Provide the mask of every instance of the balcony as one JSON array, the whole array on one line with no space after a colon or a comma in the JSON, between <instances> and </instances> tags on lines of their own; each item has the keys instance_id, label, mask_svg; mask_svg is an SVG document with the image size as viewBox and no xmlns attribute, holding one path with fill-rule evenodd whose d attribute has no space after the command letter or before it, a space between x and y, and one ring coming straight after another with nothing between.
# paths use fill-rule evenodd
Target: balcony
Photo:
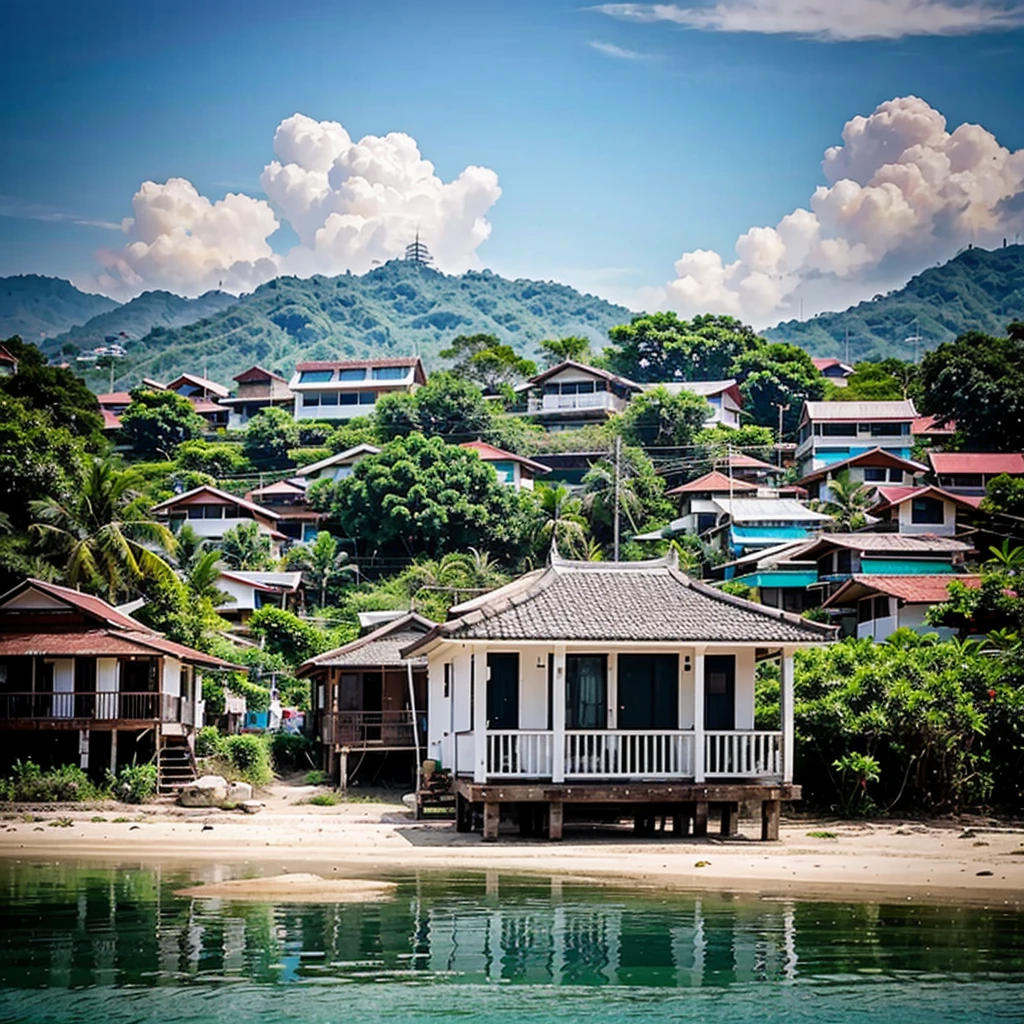
<instances>
[{"instance_id":1,"label":"balcony","mask_svg":"<svg viewBox=\"0 0 1024 1024\"><path fill-rule=\"evenodd\" d=\"M0 722L30 722L55 725L85 722L102 722L111 724L128 721L153 723L160 722L193 725L195 721L195 705L191 700L167 694L148 692L97 691L93 692L10 692L0 694Z\"/></svg>"},{"instance_id":2,"label":"balcony","mask_svg":"<svg viewBox=\"0 0 1024 1024\"><path fill-rule=\"evenodd\" d=\"M548 395L530 398L527 405L527 411L532 414L596 410L602 410L612 413L621 412L626 403L609 392L592 392L594 393Z\"/></svg>"},{"instance_id":3,"label":"balcony","mask_svg":"<svg viewBox=\"0 0 1024 1024\"><path fill-rule=\"evenodd\" d=\"M320 732L321 742L327 745L357 749L367 748L416 749L415 720L411 710L374 712L360 711L347 711L323 714L321 721ZM419 743L425 743L422 735Z\"/></svg>"}]
</instances>

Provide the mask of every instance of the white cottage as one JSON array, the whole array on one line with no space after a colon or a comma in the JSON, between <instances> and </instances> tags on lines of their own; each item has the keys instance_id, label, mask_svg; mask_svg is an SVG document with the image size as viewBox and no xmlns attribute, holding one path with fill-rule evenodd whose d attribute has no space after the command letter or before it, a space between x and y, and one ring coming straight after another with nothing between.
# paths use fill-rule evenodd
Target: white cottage
<instances>
[{"instance_id":1,"label":"white cottage","mask_svg":"<svg viewBox=\"0 0 1024 1024\"><path fill-rule=\"evenodd\" d=\"M402 652L427 656L428 663L428 753L453 774L460 830L471 828L475 808L483 808L484 839L495 839L503 807L514 806L523 831L534 831L546 817L550 838L561 838L564 807L584 804L633 809L640 830L650 829L655 815L672 817L679 832L706 833L709 805L721 810L723 832L734 831L740 801L762 800L764 838L777 838L780 801L799 799L801 789L793 783L793 654L801 647L828 643L835 629L728 595L680 573L674 553L663 559L632 563L570 562L553 551L549 564L491 593L451 609L451 617ZM781 661L782 728L757 731L754 719L755 669L764 658Z\"/></svg>"}]
</instances>

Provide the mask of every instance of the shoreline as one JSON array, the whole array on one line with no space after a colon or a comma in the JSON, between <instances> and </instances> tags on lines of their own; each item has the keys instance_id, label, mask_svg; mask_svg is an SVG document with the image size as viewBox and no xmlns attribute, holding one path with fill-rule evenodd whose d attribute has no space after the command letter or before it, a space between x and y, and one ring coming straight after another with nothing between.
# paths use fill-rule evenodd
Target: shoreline
<instances>
[{"instance_id":1,"label":"shoreline","mask_svg":"<svg viewBox=\"0 0 1024 1024\"><path fill-rule=\"evenodd\" d=\"M70 809L7 812L0 821L0 857L6 860L135 863L193 868L198 878L211 881L309 870L327 877L378 879L427 872L490 872L546 876L619 888L735 893L752 897L864 902L905 902L1024 909L1024 830L978 826L963 832L951 824L784 821L779 843L767 843L741 838L635 838L628 830L567 830L565 839L557 843L505 833L494 843L483 843L477 834L456 833L453 822L415 821L397 805L357 802L322 808L270 797L275 806L253 816L217 810L188 811L168 805L112 811ZM834 839L807 834L829 832Z\"/></svg>"}]
</instances>

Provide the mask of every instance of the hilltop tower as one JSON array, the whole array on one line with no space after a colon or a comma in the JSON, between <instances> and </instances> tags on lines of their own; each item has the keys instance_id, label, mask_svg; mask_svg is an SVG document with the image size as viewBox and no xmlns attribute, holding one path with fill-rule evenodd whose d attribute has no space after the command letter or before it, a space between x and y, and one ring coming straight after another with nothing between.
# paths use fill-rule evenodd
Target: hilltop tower
<instances>
[{"instance_id":1,"label":"hilltop tower","mask_svg":"<svg viewBox=\"0 0 1024 1024\"><path fill-rule=\"evenodd\" d=\"M404 259L408 261L413 261L425 266L429 266L433 264L433 259L425 243L421 241L418 229L417 229L415 241L407 246L405 250Z\"/></svg>"}]
</instances>

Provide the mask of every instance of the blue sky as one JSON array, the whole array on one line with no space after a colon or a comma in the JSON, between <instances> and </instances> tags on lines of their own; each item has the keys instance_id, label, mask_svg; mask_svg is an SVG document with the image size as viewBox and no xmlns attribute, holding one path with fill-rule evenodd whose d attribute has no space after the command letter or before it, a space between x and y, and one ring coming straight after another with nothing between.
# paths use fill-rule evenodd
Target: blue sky
<instances>
[{"instance_id":1,"label":"blue sky","mask_svg":"<svg viewBox=\"0 0 1024 1024\"><path fill-rule=\"evenodd\" d=\"M191 3L14 3L0 15L6 45L0 84L7 101L0 110L0 275L37 271L88 283L98 275L97 250L120 251L127 238L109 227L132 215L132 197L143 181L182 177L213 202L230 190L265 199L259 176L271 159L277 124L297 111L316 121L340 121L351 138L407 132L445 183L473 164L495 171L502 194L484 210L491 234L482 244L459 243L477 264L519 276L553 277L637 304L669 303L689 313L688 303L732 301L715 294L702 269L690 275L699 294L663 292L682 253L710 249L733 261L736 239L754 225L775 225L825 183L821 163L825 148L839 144L844 123L895 97L918 96L954 126L977 122L1010 152L1024 148L1024 35L1011 3L977 1L1010 16L1000 29L934 37L902 24L904 1L846 0L864 19L847 34L874 33L880 6L894 11L888 38L830 42L803 36L786 0L735 0L673 7L667 16L641 4L602 11L563 1L475 2ZM918 241L911 248L874 253L855 278L894 277L951 254ZM728 25L692 27L693 15L747 4L768 9L753 31L730 31ZM269 239L270 248L284 254L296 243L296 231L287 224ZM820 273L820 264L772 270L772 278L794 273L803 281ZM137 263L138 288L166 282ZM840 271L845 296L851 275L849 260ZM934 1L947 13L964 5Z\"/></svg>"}]
</instances>

